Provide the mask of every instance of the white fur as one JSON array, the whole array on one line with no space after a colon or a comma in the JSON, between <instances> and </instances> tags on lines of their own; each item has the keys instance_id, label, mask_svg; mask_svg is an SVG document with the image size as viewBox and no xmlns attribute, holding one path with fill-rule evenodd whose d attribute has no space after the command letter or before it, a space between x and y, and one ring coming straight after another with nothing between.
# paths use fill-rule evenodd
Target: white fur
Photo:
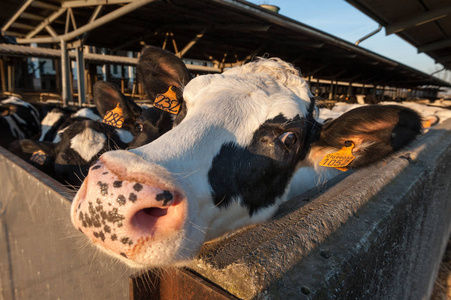
<instances>
[{"instance_id":1,"label":"white fur","mask_svg":"<svg viewBox=\"0 0 451 300\"><path fill-rule=\"evenodd\" d=\"M106 139L105 135L89 128L85 128L85 130L71 139L71 148L77 152L87 162L91 160L93 156L97 154L104 146Z\"/></svg>"},{"instance_id":2,"label":"white fur","mask_svg":"<svg viewBox=\"0 0 451 300\"><path fill-rule=\"evenodd\" d=\"M121 141L128 144L129 143L133 140L134 136L133 135L130 131L122 129L115 129L115 131L118 135Z\"/></svg>"},{"instance_id":3,"label":"white fur","mask_svg":"<svg viewBox=\"0 0 451 300\"><path fill-rule=\"evenodd\" d=\"M97 121L102 119L99 115L95 114L91 109L87 108L82 108L72 115L72 117L83 117L88 118L94 121Z\"/></svg>"},{"instance_id":4,"label":"white fur","mask_svg":"<svg viewBox=\"0 0 451 300\"><path fill-rule=\"evenodd\" d=\"M45 136L47 133L51 128L64 114L61 112L56 112L50 111L46 116L41 122L41 135L39 139L39 141L43 141Z\"/></svg>"}]
</instances>

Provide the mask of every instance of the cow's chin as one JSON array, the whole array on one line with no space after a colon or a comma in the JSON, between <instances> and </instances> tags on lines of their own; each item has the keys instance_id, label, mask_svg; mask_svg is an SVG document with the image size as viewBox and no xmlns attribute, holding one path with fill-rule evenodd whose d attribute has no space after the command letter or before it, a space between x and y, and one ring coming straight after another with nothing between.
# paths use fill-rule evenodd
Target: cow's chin
<instances>
[{"instance_id":1,"label":"cow's chin","mask_svg":"<svg viewBox=\"0 0 451 300\"><path fill-rule=\"evenodd\" d=\"M198 245L186 245L192 242L186 243L187 239L186 240L184 229L172 235L167 237L163 240L157 241L146 245L141 252L137 253L132 257L126 258L109 249L97 244L97 248L101 251L112 257L117 259L132 269L141 270L146 270L158 267L181 267L189 265L198 254L201 243L195 243Z\"/></svg>"}]
</instances>

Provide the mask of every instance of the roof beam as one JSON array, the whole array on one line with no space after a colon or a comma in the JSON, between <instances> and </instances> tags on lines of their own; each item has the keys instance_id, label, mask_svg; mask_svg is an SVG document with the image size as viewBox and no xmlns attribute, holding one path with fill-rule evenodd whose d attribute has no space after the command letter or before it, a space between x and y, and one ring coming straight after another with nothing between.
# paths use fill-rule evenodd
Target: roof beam
<instances>
[{"instance_id":1,"label":"roof beam","mask_svg":"<svg viewBox=\"0 0 451 300\"><path fill-rule=\"evenodd\" d=\"M157 0L134 0L134 1L119 8L85 25L80 27L72 32L68 33L55 37L30 38L20 39L16 39L17 43L57 43L61 41L61 40L70 41L83 34L97 28L114 20L139 8ZM63 8L61 9L67 10L67 8Z\"/></svg>"},{"instance_id":2,"label":"roof beam","mask_svg":"<svg viewBox=\"0 0 451 300\"><path fill-rule=\"evenodd\" d=\"M24 12L21 15L20 13L20 18L28 19L30 20L41 21L45 20L45 17L38 15L30 13Z\"/></svg>"},{"instance_id":3,"label":"roof beam","mask_svg":"<svg viewBox=\"0 0 451 300\"><path fill-rule=\"evenodd\" d=\"M63 14L68 9L64 8L62 8L57 11L53 13L48 17L41 22L35 29L26 35L25 39L29 39L33 37L41 31L48 25L49 25L55 20Z\"/></svg>"},{"instance_id":4,"label":"roof beam","mask_svg":"<svg viewBox=\"0 0 451 300\"><path fill-rule=\"evenodd\" d=\"M386 26L386 35L391 35L389 34L400 32L404 30L424 24L429 22L434 21L447 16L447 15L451 14L451 5L435 9L429 11L416 16L412 18L393 23L390 25Z\"/></svg>"},{"instance_id":5,"label":"roof beam","mask_svg":"<svg viewBox=\"0 0 451 300\"><path fill-rule=\"evenodd\" d=\"M176 52L176 56L180 57L180 58L184 56L198 41L202 38L207 30L205 28L204 30L196 35L182 50L177 53Z\"/></svg>"},{"instance_id":6,"label":"roof beam","mask_svg":"<svg viewBox=\"0 0 451 300\"><path fill-rule=\"evenodd\" d=\"M14 23L20 16L28 7L33 1L34 0L27 0L20 8L8 21L2 28L2 35L5 35L5 32L8 30L12 23Z\"/></svg>"},{"instance_id":7,"label":"roof beam","mask_svg":"<svg viewBox=\"0 0 451 300\"><path fill-rule=\"evenodd\" d=\"M418 53L427 52L436 50L451 46L451 38L447 38L449 39L440 40L440 41L427 44L418 47Z\"/></svg>"},{"instance_id":8,"label":"roof beam","mask_svg":"<svg viewBox=\"0 0 451 300\"><path fill-rule=\"evenodd\" d=\"M120 4L129 3L133 1L134 0L80 0L76 1L73 0L69 1L63 1L61 5L61 6L66 8L83 7L92 6L114 4Z\"/></svg>"}]
</instances>

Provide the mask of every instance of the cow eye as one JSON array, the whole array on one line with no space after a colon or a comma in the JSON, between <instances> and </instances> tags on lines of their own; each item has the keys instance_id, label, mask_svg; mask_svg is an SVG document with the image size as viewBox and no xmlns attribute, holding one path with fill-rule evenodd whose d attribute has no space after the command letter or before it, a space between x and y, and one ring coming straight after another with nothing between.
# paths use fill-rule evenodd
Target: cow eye
<instances>
[{"instance_id":1,"label":"cow eye","mask_svg":"<svg viewBox=\"0 0 451 300\"><path fill-rule=\"evenodd\" d=\"M139 124L135 124L135 132L142 132L143 130L143 125L138 123Z\"/></svg>"},{"instance_id":2,"label":"cow eye","mask_svg":"<svg viewBox=\"0 0 451 300\"><path fill-rule=\"evenodd\" d=\"M279 140L286 146L290 146L296 143L297 139L296 135L292 132L285 132L279 136Z\"/></svg>"}]
</instances>

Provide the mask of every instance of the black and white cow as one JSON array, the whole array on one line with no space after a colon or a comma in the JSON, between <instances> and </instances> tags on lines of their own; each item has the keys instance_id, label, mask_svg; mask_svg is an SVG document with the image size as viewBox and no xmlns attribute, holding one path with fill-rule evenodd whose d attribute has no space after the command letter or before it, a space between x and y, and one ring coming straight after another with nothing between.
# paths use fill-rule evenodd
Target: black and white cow
<instances>
[{"instance_id":1,"label":"black and white cow","mask_svg":"<svg viewBox=\"0 0 451 300\"><path fill-rule=\"evenodd\" d=\"M259 60L228 70L222 74L200 76L193 79L185 86L180 86L186 108L186 115L178 125L151 143L129 151L120 150L104 153L92 167L72 203L71 218L75 227L87 235L97 246L133 267L145 267L183 265L195 257L203 243L238 228L267 220L303 178L295 175L301 167L310 167L320 173L319 162L328 155L346 148L353 158L346 167L357 168L381 159L414 139L421 130L420 116L413 111L399 106L369 106L349 112L323 126L314 120L315 105L307 84L293 66L277 58ZM175 70L173 61L168 61L160 68L170 71L156 79L170 86L188 75Z\"/></svg>"},{"instance_id":2,"label":"black and white cow","mask_svg":"<svg viewBox=\"0 0 451 300\"><path fill-rule=\"evenodd\" d=\"M97 82L94 88L95 100L99 116L91 109L82 109L78 111L69 118L64 121L65 114L59 110L49 112L48 122L50 129L41 137L53 138L53 143L45 140L40 141L27 139L21 141L22 151L29 154L31 163L63 183L67 183L75 187L79 186L86 175L90 165L104 152L111 150L127 148L134 136L132 132L136 118L141 114L141 108L132 101L121 94L115 85L103 82Z\"/></svg>"},{"instance_id":3,"label":"black and white cow","mask_svg":"<svg viewBox=\"0 0 451 300\"><path fill-rule=\"evenodd\" d=\"M7 147L14 141L28 138L32 138L38 135L40 131L40 119L38 110L27 102L15 97L11 97L0 102L0 146Z\"/></svg>"}]
</instances>

